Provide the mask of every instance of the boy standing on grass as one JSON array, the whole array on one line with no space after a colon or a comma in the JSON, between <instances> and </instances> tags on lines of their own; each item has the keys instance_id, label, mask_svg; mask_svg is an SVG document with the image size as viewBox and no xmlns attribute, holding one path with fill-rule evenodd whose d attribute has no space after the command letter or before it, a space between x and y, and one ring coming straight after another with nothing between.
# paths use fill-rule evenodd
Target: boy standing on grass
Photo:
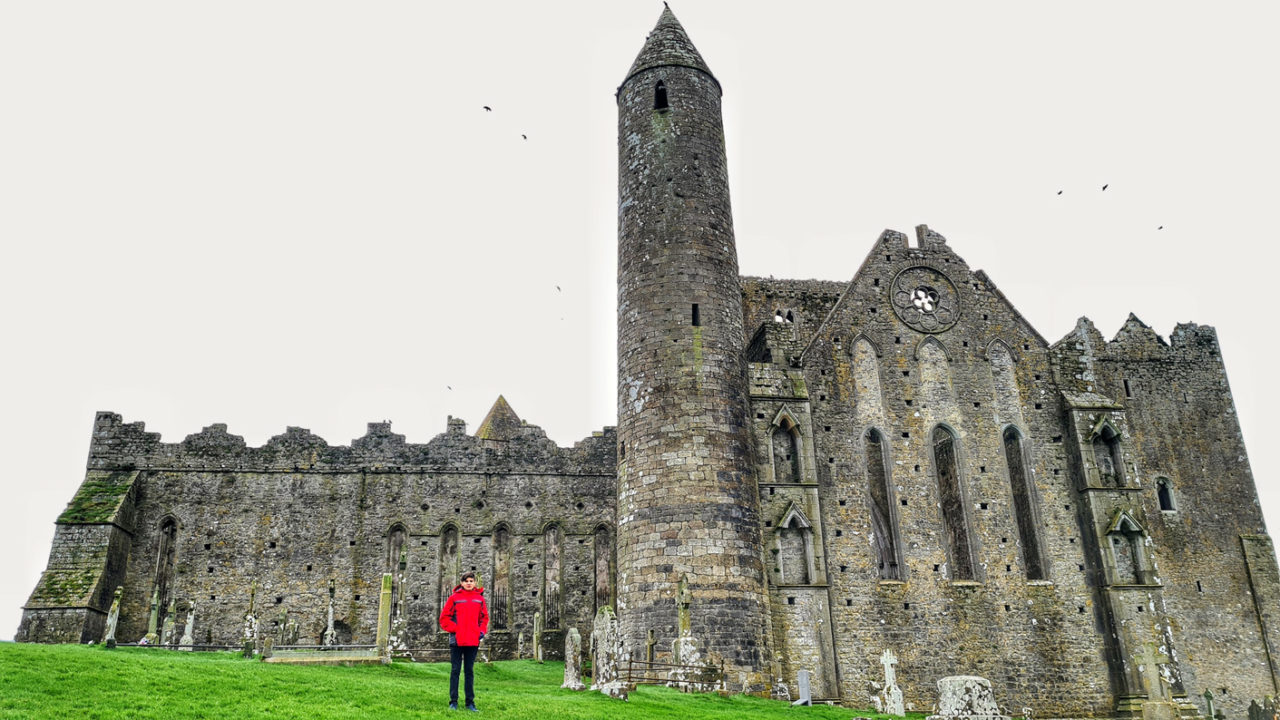
<instances>
[{"instance_id":1,"label":"boy standing on grass","mask_svg":"<svg viewBox=\"0 0 1280 720\"><path fill-rule=\"evenodd\" d=\"M450 710L458 709L458 684L460 670L465 663L465 706L468 711L479 712L475 705L473 668L480 642L487 632L489 616L482 588L478 587L475 572L467 572L462 575L460 584L456 586L442 609L439 619L440 628L450 633L451 664L450 683Z\"/></svg>"}]
</instances>

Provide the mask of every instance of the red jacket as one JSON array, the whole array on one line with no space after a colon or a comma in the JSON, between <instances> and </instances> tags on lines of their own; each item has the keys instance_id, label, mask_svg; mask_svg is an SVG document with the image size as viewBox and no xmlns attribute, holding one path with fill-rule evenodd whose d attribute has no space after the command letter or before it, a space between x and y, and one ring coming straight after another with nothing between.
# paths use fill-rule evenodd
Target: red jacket
<instances>
[{"instance_id":1,"label":"red jacket","mask_svg":"<svg viewBox=\"0 0 1280 720\"><path fill-rule=\"evenodd\" d=\"M458 585L443 606L439 619L439 626L444 630L455 635L457 645L463 647L474 647L479 645L480 635L487 633L489 617L486 602L483 596L483 588L477 587L469 591Z\"/></svg>"}]
</instances>

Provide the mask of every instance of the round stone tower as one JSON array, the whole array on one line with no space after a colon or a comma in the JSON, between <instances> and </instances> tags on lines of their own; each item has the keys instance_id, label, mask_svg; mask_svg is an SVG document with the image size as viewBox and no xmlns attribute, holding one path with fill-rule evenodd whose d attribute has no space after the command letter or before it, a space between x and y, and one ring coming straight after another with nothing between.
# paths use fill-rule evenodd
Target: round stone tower
<instances>
[{"instance_id":1,"label":"round stone tower","mask_svg":"<svg viewBox=\"0 0 1280 720\"><path fill-rule=\"evenodd\" d=\"M721 88L669 8L663 13L617 93L619 119L618 302L618 607L624 639L634 656L642 655L648 630L654 630L658 657L667 657L681 629L690 634L699 652L715 651L735 670L762 670L770 657L765 645L768 604L764 581L759 504L750 455L741 294L729 196L721 107ZM677 592L683 577L687 589L677 605Z\"/></svg>"}]
</instances>

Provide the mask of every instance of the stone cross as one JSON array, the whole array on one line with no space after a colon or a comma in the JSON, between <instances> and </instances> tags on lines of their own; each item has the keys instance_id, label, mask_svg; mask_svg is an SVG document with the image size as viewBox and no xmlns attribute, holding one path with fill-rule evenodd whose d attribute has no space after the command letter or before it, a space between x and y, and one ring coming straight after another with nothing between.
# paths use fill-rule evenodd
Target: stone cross
<instances>
[{"instance_id":1,"label":"stone cross","mask_svg":"<svg viewBox=\"0 0 1280 720\"><path fill-rule=\"evenodd\" d=\"M792 702L792 706L801 705L808 706L812 705L810 675L810 671L802 669L797 672L798 698Z\"/></svg>"},{"instance_id":2,"label":"stone cross","mask_svg":"<svg viewBox=\"0 0 1280 720\"><path fill-rule=\"evenodd\" d=\"M1214 705L1214 697L1212 691L1207 688L1203 694L1203 698L1205 699L1207 710L1206 716L1209 718L1215 718Z\"/></svg>"},{"instance_id":3,"label":"stone cross","mask_svg":"<svg viewBox=\"0 0 1280 720\"><path fill-rule=\"evenodd\" d=\"M107 648L114 648L117 644L115 636L118 622L122 592L122 587L118 586L115 590L112 603L107 617L106 630L103 643Z\"/></svg>"},{"instance_id":4,"label":"stone cross","mask_svg":"<svg viewBox=\"0 0 1280 720\"><path fill-rule=\"evenodd\" d=\"M579 691L586 687L581 678L581 661L582 641L581 636L576 627L570 627L566 634L564 655L565 659L564 681L561 688Z\"/></svg>"},{"instance_id":5,"label":"stone cross","mask_svg":"<svg viewBox=\"0 0 1280 720\"><path fill-rule=\"evenodd\" d=\"M1262 707L1258 704L1256 700L1252 700L1248 709L1248 716L1249 720L1264 720L1264 715Z\"/></svg>"},{"instance_id":6,"label":"stone cross","mask_svg":"<svg viewBox=\"0 0 1280 720\"><path fill-rule=\"evenodd\" d=\"M278 617L277 622L277 635L276 640L278 645L283 646L288 644L287 639L288 612L285 608Z\"/></svg>"},{"instance_id":7,"label":"stone cross","mask_svg":"<svg viewBox=\"0 0 1280 720\"><path fill-rule=\"evenodd\" d=\"M179 649L185 651L192 651L194 644L193 628L194 624L194 601L188 601L188 611L184 631L179 644Z\"/></svg>"},{"instance_id":8,"label":"stone cross","mask_svg":"<svg viewBox=\"0 0 1280 720\"><path fill-rule=\"evenodd\" d=\"M517 659L521 659L524 657L525 649L525 641L523 631L518 634L517 645Z\"/></svg>"},{"instance_id":9,"label":"stone cross","mask_svg":"<svg viewBox=\"0 0 1280 720\"><path fill-rule=\"evenodd\" d=\"M162 627L160 644L167 647L173 644L174 640L174 632L176 608L176 600L171 599L170 603L165 616Z\"/></svg>"},{"instance_id":10,"label":"stone cross","mask_svg":"<svg viewBox=\"0 0 1280 720\"><path fill-rule=\"evenodd\" d=\"M543 617L541 612L535 612L534 618L533 639L533 651L534 659L539 663L544 662L543 655Z\"/></svg>"},{"instance_id":11,"label":"stone cross","mask_svg":"<svg viewBox=\"0 0 1280 720\"><path fill-rule=\"evenodd\" d=\"M157 633L158 620L159 616L159 590L158 585L154 588L150 604L150 611L148 625L148 631L143 640L144 644L154 645L158 643L159 637Z\"/></svg>"},{"instance_id":12,"label":"stone cross","mask_svg":"<svg viewBox=\"0 0 1280 720\"><path fill-rule=\"evenodd\" d=\"M894 667L898 661L892 650L886 649L882 654L880 658L880 663L884 668L884 685L887 687L896 684L896 673Z\"/></svg>"},{"instance_id":13,"label":"stone cross","mask_svg":"<svg viewBox=\"0 0 1280 720\"><path fill-rule=\"evenodd\" d=\"M255 615L255 602L257 585L256 580L251 584L249 598L249 607L244 617L244 625L242 639L247 647L252 647L252 644L256 643L258 626L257 619ZM251 656L252 650L248 650Z\"/></svg>"},{"instance_id":14,"label":"stone cross","mask_svg":"<svg viewBox=\"0 0 1280 720\"><path fill-rule=\"evenodd\" d=\"M646 652L645 656L646 662L651 663L655 662L655 655L656 635L654 629L649 629L647 633L646 648Z\"/></svg>"},{"instance_id":15,"label":"stone cross","mask_svg":"<svg viewBox=\"0 0 1280 720\"><path fill-rule=\"evenodd\" d=\"M331 579L329 585L329 598L327 616L327 623L326 630L323 637L323 644L326 646L332 646L336 644L336 634L334 624L334 605L336 592L335 585L335 581Z\"/></svg>"},{"instance_id":16,"label":"stone cross","mask_svg":"<svg viewBox=\"0 0 1280 720\"><path fill-rule=\"evenodd\" d=\"M1159 665L1170 661L1167 655L1159 652L1153 645L1148 643L1143 645L1141 653L1134 658L1139 664L1138 670L1143 676L1147 685L1147 694L1150 699L1165 698L1163 678L1159 670Z\"/></svg>"},{"instance_id":17,"label":"stone cross","mask_svg":"<svg viewBox=\"0 0 1280 720\"><path fill-rule=\"evenodd\" d=\"M692 595L688 587L688 580L687 575L682 575L678 585L676 600L677 609L678 631L679 635L687 635L691 634L691 627L690 610L692 602Z\"/></svg>"}]
</instances>

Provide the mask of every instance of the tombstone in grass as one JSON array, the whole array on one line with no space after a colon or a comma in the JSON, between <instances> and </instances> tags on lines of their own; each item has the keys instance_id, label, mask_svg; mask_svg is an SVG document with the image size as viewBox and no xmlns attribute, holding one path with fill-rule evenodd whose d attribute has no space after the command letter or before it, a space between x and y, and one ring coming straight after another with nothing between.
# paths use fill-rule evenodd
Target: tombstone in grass
<instances>
[{"instance_id":1,"label":"tombstone in grass","mask_svg":"<svg viewBox=\"0 0 1280 720\"><path fill-rule=\"evenodd\" d=\"M175 628L176 600L171 600L163 622L160 640L160 644L165 647L171 647L175 641L174 632Z\"/></svg>"},{"instance_id":2,"label":"tombstone in grass","mask_svg":"<svg viewBox=\"0 0 1280 720\"><path fill-rule=\"evenodd\" d=\"M122 592L122 586L118 586L115 590L112 603L110 607L106 623L106 628L103 643L107 648L115 648L117 644L115 636L118 622Z\"/></svg>"},{"instance_id":3,"label":"tombstone in grass","mask_svg":"<svg viewBox=\"0 0 1280 720\"><path fill-rule=\"evenodd\" d=\"M142 644L155 646L159 641L159 636L157 632L159 613L159 589L157 585L153 590L153 593L150 604L150 610L148 624L148 631L144 637Z\"/></svg>"},{"instance_id":4,"label":"tombstone in grass","mask_svg":"<svg viewBox=\"0 0 1280 720\"><path fill-rule=\"evenodd\" d=\"M570 627L566 634L564 654L565 662L564 678L561 688L579 691L584 690L585 686L581 678L581 663L582 641L581 636L576 627Z\"/></svg>"},{"instance_id":5,"label":"tombstone in grass","mask_svg":"<svg viewBox=\"0 0 1280 720\"><path fill-rule=\"evenodd\" d=\"M1211 718L1215 717L1214 695L1207 687L1202 697L1204 698L1206 705L1206 717Z\"/></svg>"},{"instance_id":6,"label":"tombstone in grass","mask_svg":"<svg viewBox=\"0 0 1280 720\"><path fill-rule=\"evenodd\" d=\"M1247 712L1248 716L1248 720L1265 720L1263 708L1258 704L1256 700L1251 700L1251 702Z\"/></svg>"},{"instance_id":7,"label":"tombstone in grass","mask_svg":"<svg viewBox=\"0 0 1280 720\"><path fill-rule=\"evenodd\" d=\"M951 676L938 679L939 698L937 714L929 716L927 720L1011 720L1010 717L1001 713L994 698L990 682L984 678L976 676Z\"/></svg>"},{"instance_id":8,"label":"tombstone in grass","mask_svg":"<svg viewBox=\"0 0 1280 720\"><path fill-rule=\"evenodd\" d=\"M682 575L678 585L676 597L678 637L672 641L673 664L677 665L668 672L668 686L694 692L709 692L715 689L715 679L719 672L709 658L704 659L698 650L698 644L691 632L691 614L692 594L689 588L687 575Z\"/></svg>"},{"instance_id":9,"label":"tombstone in grass","mask_svg":"<svg viewBox=\"0 0 1280 720\"><path fill-rule=\"evenodd\" d=\"M791 703L794 706L812 706L810 671L802 669L797 672L797 680L798 698Z\"/></svg>"},{"instance_id":10,"label":"tombstone in grass","mask_svg":"<svg viewBox=\"0 0 1280 720\"><path fill-rule=\"evenodd\" d=\"M543 618L541 612L535 612L534 618L533 639L533 651L534 659L539 663L543 663Z\"/></svg>"},{"instance_id":11,"label":"tombstone in grass","mask_svg":"<svg viewBox=\"0 0 1280 720\"><path fill-rule=\"evenodd\" d=\"M336 634L334 624L334 607L336 591L335 582L332 578L329 584L329 597L327 615L327 625L323 637L323 645L330 648L336 644Z\"/></svg>"},{"instance_id":12,"label":"tombstone in grass","mask_svg":"<svg viewBox=\"0 0 1280 720\"><path fill-rule=\"evenodd\" d=\"M523 659L525 652L525 641L523 631L518 634L517 643L516 659Z\"/></svg>"},{"instance_id":13,"label":"tombstone in grass","mask_svg":"<svg viewBox=\"0 0 1280 720\"><path fill-rule=\"evenodd\" d=\"M284 609L278 617L276 622L276 626L273 639L276 646L281 647L288 644L287 639L288 610Z\"/></svg>"},{"instance_id":14,"label":"tombstone in grass","mask_svg":"<svg viewBox=\"0 0 1280 720\"><path fill-rule=\"evenodd\" d=\"M876 700L877 707L883 714L905 717L905 711L902 690L896 685L896 672L894 666L899 661L891 650L886 649L880 658L880 662L883 666L884 672L884 685Z\"/></svg>"},{"instance_id":15,"label":"tombstone in grass","mask_svg":"<svg viewBox=\"0 0 1280 720\"><path fill-rule=\"evenodd\" d=\"M645 662L647 663L651 663L655 662L655 655L656 635L654 629L649 629L647 632Z\"/></svg>"},{"instance_id":16,"label":"tombstone in grass","mask_svg":"<svg viewBox=\"0 0 1280 720\"><path fill-rule=\"evenodd\" d=\"M189 601L185 627L179 645L179 649L185 651L192 651L194 647L194 640L193 631L195 611L193 601Z\"/></svg>"},{"instance_id":17,"label":"tombstone in grass","mask_svg":"<svg viewBox=\"0 0 1280 720\"><path fill-rule=\"evenodd\" d=\"M258 622L255 612L255 604L257 584L255 580L250 586L249 607L244 617L244 622L242 634L242 643L244 647L244 657L248 658L252 657L258 637Z\"/></svg>"},{"instance_id":18,"label":"tombstone in grass","mask_svg":"<svg viewBox=\"0 0 1280 720\"><path fill-rule=\"evenodd\" d=\"M603 605L597 612L592 632L593 646L592 666L593 678L591 690L597 690L613 698L627 700L627 687L620 676L620 665L624 655L618 621L611 607Z\"/></svg>"}]
</instances>

